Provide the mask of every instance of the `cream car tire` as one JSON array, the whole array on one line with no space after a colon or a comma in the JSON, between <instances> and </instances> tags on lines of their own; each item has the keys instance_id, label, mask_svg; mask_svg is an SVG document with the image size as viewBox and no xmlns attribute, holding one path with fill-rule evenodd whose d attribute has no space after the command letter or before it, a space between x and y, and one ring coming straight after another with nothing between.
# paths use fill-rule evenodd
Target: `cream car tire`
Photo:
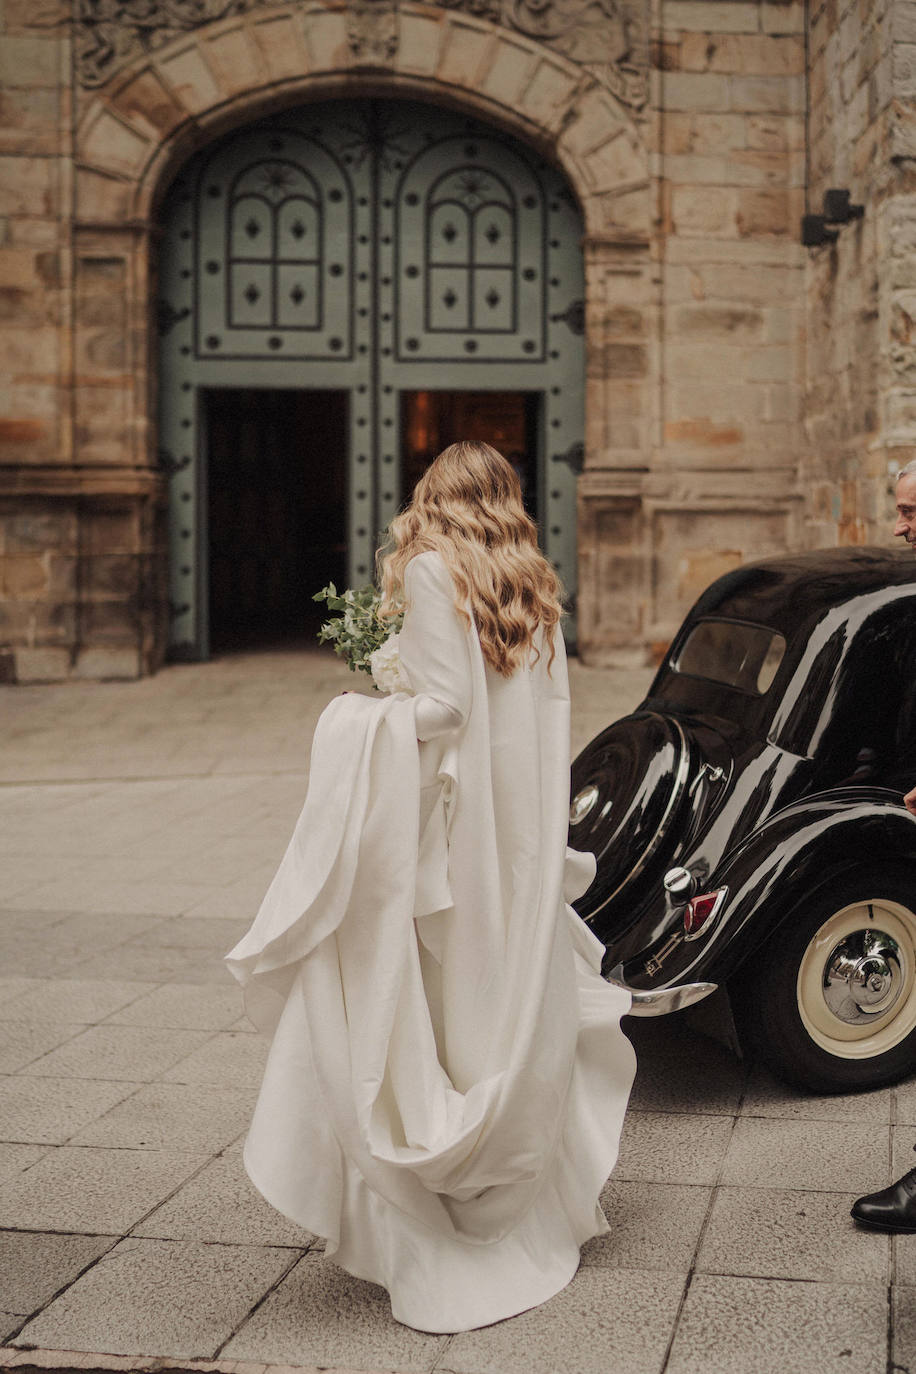
<instances>
[{"instance_id":1,"label":"cream car tire","mask_svg":"<svg viewBox=\"0 0 916 1374\"><path fill-rule=\"evenodd\" d=\"M894 1082L916 1069L916 872L900 864L842 875L798 909L748 962L734 988L732 999L746 1045L777 1075L798 1086L822 1093L854 1092Z\"/></svg>"}]
</instances>

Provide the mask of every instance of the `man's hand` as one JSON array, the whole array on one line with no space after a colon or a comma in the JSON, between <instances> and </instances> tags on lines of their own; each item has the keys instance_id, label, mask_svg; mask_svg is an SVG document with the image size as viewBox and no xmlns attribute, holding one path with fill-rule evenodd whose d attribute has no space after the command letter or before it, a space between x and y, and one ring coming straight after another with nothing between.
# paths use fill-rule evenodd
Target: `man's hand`
<instances>
[{"instance_id":1,"label":"man's hand","mask_svg":"<svg viewBox=\"0 0 916 1374\"><path fill-rule=\"evenodd\" d=\"M905 794L903 798L904 804L910 813L916 816L916 786L912 790Z\"/></svg>"}]
</instances>

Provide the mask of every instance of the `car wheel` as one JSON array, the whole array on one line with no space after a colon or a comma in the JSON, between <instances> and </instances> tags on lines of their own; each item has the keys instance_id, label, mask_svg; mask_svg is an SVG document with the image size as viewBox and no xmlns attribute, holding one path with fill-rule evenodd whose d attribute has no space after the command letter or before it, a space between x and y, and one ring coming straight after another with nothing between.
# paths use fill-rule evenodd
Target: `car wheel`
<instances>
[{"instance_id":1,"label":"car wheel","mask_svg":"<svg viewBox=\"0 0 916 1374\"><path fill-rule=\"evenodd\" d=\"M916 1066L916 904L912 871L889 865L885 870L854 874L813 898L746 965L732 1001L746 1042L766 1064L787 1081L818 1092L841 1093L876 1087L899 1080Z\"/></svg>"}]
</instances>

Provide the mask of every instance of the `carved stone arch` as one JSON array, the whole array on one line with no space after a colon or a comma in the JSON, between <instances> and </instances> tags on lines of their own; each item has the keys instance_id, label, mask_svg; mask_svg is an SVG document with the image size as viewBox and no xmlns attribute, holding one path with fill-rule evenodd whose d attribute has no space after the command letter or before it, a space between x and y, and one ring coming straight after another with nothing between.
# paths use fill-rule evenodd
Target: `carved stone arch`
<instances>
[{"instance_id":1,"label":"carved stone arch","mask_svg":"<svg viewBox=\"0 0 916 1374\"><path fill-rule=\"evenodd\" d=\"M359 55L363 38L354 31L359 6L296 6L259 9L184 33L129 63L91 95L77 129L77 220L143 220L149 216L158 190L172 166L224 129L279 107L342 92L400 94L458 106L499 125L549 155L564 171L583 207L588 235L644 242L649 235L648 159L634 115L586 69L529 37L464 13L404 2L396 12L398 40L389 58L374 57L371 66Z\"/></svg>"}]
</instances>

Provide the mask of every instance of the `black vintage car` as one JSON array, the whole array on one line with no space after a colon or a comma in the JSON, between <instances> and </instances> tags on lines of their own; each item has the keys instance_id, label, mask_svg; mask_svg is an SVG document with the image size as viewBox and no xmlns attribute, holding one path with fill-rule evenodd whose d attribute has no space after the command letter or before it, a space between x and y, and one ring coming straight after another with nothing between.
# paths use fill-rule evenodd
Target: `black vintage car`
<instances>
[{"instance_id":1,"label":"black vintage car","mask_svg":"<svg viewBox=\"0 0 916 1374\"><path fill-rule=\"evenodd\" d=\"M580 915L606 946L604 975L634 990L636 1012L655 1014L724 988L742 1044L786 1079L817 1092L846 1092L893 1082L916 1067L916 821L904 808L901 795L916 785L916 559L911 551L847 548L775 558L743 567L713 582L688 615L640 707L598 735L573 762L569 843L597 855L597 879L576 905Z\"/></svg>"}]
</instances>

